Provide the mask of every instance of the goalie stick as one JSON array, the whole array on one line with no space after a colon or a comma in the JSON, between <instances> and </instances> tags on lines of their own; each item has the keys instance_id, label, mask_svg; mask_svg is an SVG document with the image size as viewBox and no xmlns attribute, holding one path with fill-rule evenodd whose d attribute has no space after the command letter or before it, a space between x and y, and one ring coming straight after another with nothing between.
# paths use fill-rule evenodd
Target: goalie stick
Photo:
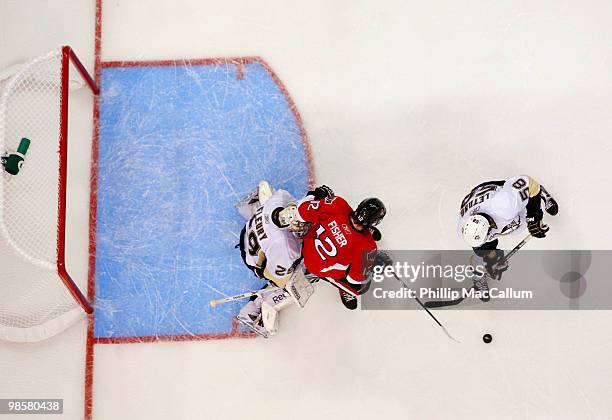
<instances>
[{"instance_id":1,"label":"goalie stick","mask_svg":"<svg viewBox=\"0 0 612 420\"><path fill-rule=\"evenodd\" d=\"M314 292L314 288L310 282L305 276L304 271L303 264L299 263L295 269L290 279L283 288L288 295L292 297L297 305L303 308ZM221 304L255 296L270 291L270 289L264 288L259 290L247 292L240 294L223 298L212 300L209 303L212 308L220 304ZM269 286L277 287L273 282L268 281Z\"/></svg>"},{"instance_id":2,"label":"goalie stick","mask_svg":"<svg viewBox=\"0 0 612 420\"><path fill-rule=\"evenodd\" d=\"M462 302L466 297L468 293L464 293L463 296L453 300L441 301L433 301L425 302L424 305L427 308L437 308L450 306L454 306ZM508 261L511 257L523 247L531 238L531 234L528 234L525 238L514 247L499 263ZM471 286L468 291L474 288L474 286Z\"/></svg>"},{"instance_id":3,"label":"goalie stick","mask_svg":"<svg viewBox=\"0 0 612 420\"><path fill-rule=\"evenodd\" d=\"M259 295L265 292L269 291L269 289L258 289L260 290L246 292L241 294L231 296L223 298L211 300L209 303L212 308L220 304L222 304L251 297L257 295Z\"/></svg>"}]
</instances>

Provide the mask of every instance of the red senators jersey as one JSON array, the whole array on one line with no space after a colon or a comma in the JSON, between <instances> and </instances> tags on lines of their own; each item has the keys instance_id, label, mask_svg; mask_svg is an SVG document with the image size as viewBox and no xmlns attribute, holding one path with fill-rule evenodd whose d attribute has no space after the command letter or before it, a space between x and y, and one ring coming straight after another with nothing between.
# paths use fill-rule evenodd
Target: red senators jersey
<instances>
[{"instance_id":1,"label":"red senators jersey","mask_svg":"<svg viewBox=\"0 0 612 420\"><path fill-rule=\"evenodd\" d=\"M343 198L335 196L321 200L309 200L308 197L298 205L298 215L301 220L313 224L308 233L304 239L302 253L305 265L308 271L320 277L330 280L346 280L339 283L332 281L337 286L353 294L359 294L360 285L366 280L366 273L370 266L368 254L378 249L369 229L360 232L353 228L349 219L350 215L353 210Z\"/></svg>"}]
</instances>

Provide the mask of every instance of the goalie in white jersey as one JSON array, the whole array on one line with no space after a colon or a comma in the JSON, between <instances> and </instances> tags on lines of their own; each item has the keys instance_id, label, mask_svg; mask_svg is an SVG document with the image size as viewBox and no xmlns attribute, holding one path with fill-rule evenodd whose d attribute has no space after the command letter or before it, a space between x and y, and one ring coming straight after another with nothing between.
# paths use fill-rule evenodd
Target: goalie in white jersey
<instances>
[{"instance_id":1,"label":"goalie in white jersey","mask_svg":"<svg viewBox=\"0 0 612 420\"><path fill-rule=\"evenodd\" d=\"M283 226L279 219L279 213L291 203L296 203L295 198L288 192L280 189L273 192L268 183L263 181L258 188L256 200L252 195L249 201L238 206L239 212L248 220L241 233L240 246L244 262L258 277L269 280L279 287L284 287L295 267L296 262L301 256L301 241L291 233L287 226Z\"/></svg>"},{"instance_id":2,"label":"goalie in white jersey","mask_svg":"<svg viewBox=\"0 0 612 420\"><path fill-rule=\"evenodd\" d=\"M247 221L241 232L239 246L243 260L256 276L268 282L263 293L250 301L242 308L236 319L241 323L262 336L267 337L276 333L277 329L277 313L295 300L284 289L301 260L301 240L295 236L281 220L279 213L290 204L295 204L296 200L290 193L281 189L274 191L266 181L262 181L256 190L236 205L239 212Z\"/></svg>"},{"instance_id":3,"label":"goalie in white jersey","mask_svg":"<svg viewBox=\"0 0 612 420\"><path fill-rule=\"evenodd\" d=\"M504 255L503 251L497 249L498 237L510 234L524 232L527 228L531 235L538 238L544 238L549 229L543 222L542 203L545 211L551 215L556 215L558 211L558 205L554 198L539 183L529 176L516 176L503 181L490 181L478 185L462 200L460 211L460 218L458 226L459 234L473 249L492 277L499 277L507 268L507 264L502 260ZM487 285L474 283L477 288Z\"/></svg>"}]
</instances>

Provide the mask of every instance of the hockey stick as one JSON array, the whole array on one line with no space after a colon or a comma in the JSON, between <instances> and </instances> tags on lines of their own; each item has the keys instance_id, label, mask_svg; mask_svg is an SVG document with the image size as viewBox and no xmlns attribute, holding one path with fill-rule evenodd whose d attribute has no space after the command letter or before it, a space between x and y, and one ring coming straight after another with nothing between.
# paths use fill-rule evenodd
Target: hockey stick
<instances>
[{"instance_id":1,"label":"hockey stick","mask_svg":"<svg viewBox=\"0 0 612 420\"><path fill-rule=\"evenodd\" d=\"M442 329L447 336L452 340L458 343L460 343L460 341L454 338L440 322L429 310L421 301L418 297L415 296L414 298L417 302L429 315ZM393 275L400 284L407 289L409 289L409 288L404 282L404 281L399 278L393 271Z\"/></svg>"},{"instance_id":2,"label":"hockey stick","mask_svg":"<svg viewBox=\"0 0 612 420\"><path fill-rule=\"evenodd\" d=\"M453 300L443 301L433 301L425 302L425 307L430 308L436 308L443 307L452 306L456 305L460 303L466 298L468 294L464 292L463 296ZM532 238L531 234L529 234L520 242L501 260L497 264L506 262L528 242ZM475 286L471 286L468 290L469 291Z\"/></svg>"},{"instance_id":3,"label":"hockey stick","mask_svg":"<svg viewBox=\"0 0 612 420\"><path fill-rule=\"evenodd\" d=\"M510 251L502 260L504 262L508 260L519 250L532 238L532 234L529 234Z\"/></svg>"},{"instance_id":4,"label":"hockey stick","mask_svg":"<svg viewBox=\"0 0 612 420\"><path fill-rule=\"evenodd\" d=\"M458 304L462 302L466 297L465 297L474 286L471 286L465 294L465 295L458 298L452 300L442 301L429 301L424 304L427 308L437 308L457 305ZM464 290L462 289L451 289L454 290Z\"/></svg>"},{"instance_id":5,"label":"hockey stick","mask_svg":"<svg viewBox=\"0 0 612 420\"><path fill-rule=\"evenodd\" d=\"M212 308L220 304L222 304L254 296L258 296L266 291L269 291L269 289L262 289L254 291L247 292L237 295L231 296L223 298L212 300L209 303Z\"/></svg>"}]
</instances>

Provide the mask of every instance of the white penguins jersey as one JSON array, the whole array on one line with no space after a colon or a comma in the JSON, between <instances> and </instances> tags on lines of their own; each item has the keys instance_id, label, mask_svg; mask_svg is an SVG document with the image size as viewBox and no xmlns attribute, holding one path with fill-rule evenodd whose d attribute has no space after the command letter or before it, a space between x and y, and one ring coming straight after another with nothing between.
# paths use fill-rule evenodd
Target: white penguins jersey
<instances>
[{"instance_id":1,"label":"white penguins jersey","mask_svg":"<svg viewBox=\"0 0 612 420\"><path fill-rule=\"evenodd\" d=\"M492 218L496 226L492 226L485 242L493 241L500 236L523 231L526 227L526 207L530 197L529 192L530 180L528 176L516 176L503 181L492 181L483 183L475 187L462 201L460 211L460 217L458 225L458 233L461 238L461 227L467 218L473 215L481 213L485 214Z\"/></svg>"},{"instance_id":2,"label":"white penguins jersey","mask_svg":"<svg viewBox=\"0 0 612 420\"><path fill-rule=\"evenodd\" d=\"M246 226L243 240L246 263L250 266L264 269L265 277L275 282L279 287L283 287L288 280L290 275L293 271L295 263L301 256L301 241L288 230L278 227L272 220L272 213L279 207L285 207L291 202L296 203L295 198L287 191L279 189L267 200L263 206L258 207Z\"/></svg>"}]
</instances>

